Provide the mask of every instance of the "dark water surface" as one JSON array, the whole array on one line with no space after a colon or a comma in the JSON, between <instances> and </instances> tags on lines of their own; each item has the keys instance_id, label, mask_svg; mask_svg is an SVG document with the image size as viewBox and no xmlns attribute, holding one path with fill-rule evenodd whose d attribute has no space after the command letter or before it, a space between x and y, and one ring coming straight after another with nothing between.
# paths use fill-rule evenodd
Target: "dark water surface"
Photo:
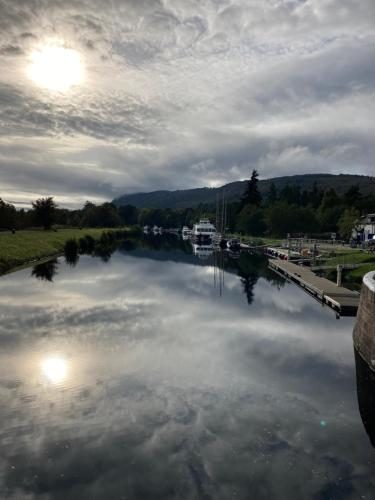
<instances>
[{"instance_id":1,"label":"dark water surface","mask_svg":"<svg viewBox=\"0 0 375 500\"><path fill-rule=\"evenodd\" d=\"M175 247L160 242L156 245L127 243L110 257L82 256L75 267L66 264L64 258L35 269L26 269L0 278L0 499L285 499L375 499L375 451L371 443L373 387L360 366L358 378L362 418L358 406L355 363L352 341L353 318L336 319L334 314L294 286L269 272L261 258L242 255L240 259L215 257L225 274L213 268L214 256L195 256L186 242Z\"/></svg>"}]
</instances>

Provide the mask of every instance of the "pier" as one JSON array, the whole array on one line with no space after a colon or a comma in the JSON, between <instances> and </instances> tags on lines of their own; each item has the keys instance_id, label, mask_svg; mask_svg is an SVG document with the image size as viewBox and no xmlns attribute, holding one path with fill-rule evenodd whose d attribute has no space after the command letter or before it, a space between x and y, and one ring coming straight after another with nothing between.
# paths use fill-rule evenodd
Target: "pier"
<instances>
[{"instance_id":1,"label":"pier","mask_svg":"<svg viewBox=\"0 0 375 500\"><path fill-rule=\"evenodd\" d=\"M315 275L309 268L297 265L289 261L277 259L269 259L269 267L280 275L299 286L323 304L327 305L334 310L341 316L355 316L358 308L360 294L337 285L330 280Z\"/></svg>"}]
</instances>

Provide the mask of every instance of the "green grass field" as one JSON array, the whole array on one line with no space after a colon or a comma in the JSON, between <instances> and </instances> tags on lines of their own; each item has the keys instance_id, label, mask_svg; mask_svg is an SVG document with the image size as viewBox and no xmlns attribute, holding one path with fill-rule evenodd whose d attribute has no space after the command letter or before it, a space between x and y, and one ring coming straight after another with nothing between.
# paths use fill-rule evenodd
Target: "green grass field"
<instances>
[{"instance_id":1,"label":"green grass field","mask_svg":"<svg viewBox=\"0 0 375 500\"><path fill-rule=\"evenodd\" d=\"M356 269L344 271L343 278L343 283L356 283L359 287L365 274L371 271L375 270L375 254L366 252L356 249L350 249L338 252L335 257L326 259L323 264L335 266L339 264L357 264L360 266ZM334 271L327 273L327 277L328 277L334 280Z\"/></svg>"},{"instance_id":2,"label":"green grass field","mask_svg":"<svg viewBox=\"0 0 375 500\"><path fill-rule=\"evenodd\" d=\"M0 232L0 273L28 263L58 254L62 252L66 241L71 238L78 239L86 235L90 235L96 239L99 239L103 231L109 231L116 228L101 228L81 229L60 229L56 232L51 230L29 230L17 231L14 235L10 232ZM118 228L123 230L125 228Z\"/></svg>"}]
</instances>

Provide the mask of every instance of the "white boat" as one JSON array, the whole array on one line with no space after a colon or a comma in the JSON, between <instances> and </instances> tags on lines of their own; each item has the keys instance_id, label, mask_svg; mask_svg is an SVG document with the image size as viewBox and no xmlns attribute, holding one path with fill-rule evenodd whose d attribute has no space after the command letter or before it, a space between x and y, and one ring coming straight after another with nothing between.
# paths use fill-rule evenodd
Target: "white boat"
<instances>
[{"instance_id":1,"label":"white boat","mask_svg":"<svg viewBox=\"0 0 375 500\"><path fill-rule=\"evenodd\" d=\"M150 229L148 225L144 226L143 230L146 235L148 233Z\"/></svg>"},{"instance_id":2,"label":"white boat","mask_svg":"<svg viewBox=\"0 0 375 500\"><path fill-rule=\"evenodd\" d=\"M201 219L198 224L194 224L193 229L191 233L193 240L197 241L201 241L212 242L215 238L217 232L215 226L207 219Z\"/></svg>"},{"instance_id":3,"label":"white boat","mask_svg":"<svg viewBox=\"0 0 375 500\"><path fill-rule=\"evenodd\" d=\"M236 238L232 238L227 241L227 248L229 248L231 250L239 250L240 248L240 240Z\"/></svg>"},{"instance_id":4,"label":"white boat","mask_svg":"<svg viewBox=\"0 0 375 500\"><path fill-rule=\"evenodd\" d=\"M189 227L185 226L183 226L182 231L182 235L185 236L189 236L191 233L191 229L190 231Z\"/></svg>"}]
</instances>

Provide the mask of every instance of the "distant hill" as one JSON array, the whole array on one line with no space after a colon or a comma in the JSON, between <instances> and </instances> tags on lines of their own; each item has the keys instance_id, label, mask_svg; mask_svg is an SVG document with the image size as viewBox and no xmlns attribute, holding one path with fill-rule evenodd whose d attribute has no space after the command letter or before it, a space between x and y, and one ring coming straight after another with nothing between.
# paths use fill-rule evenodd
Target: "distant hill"
<instances>
[{"instance_id":1,"label":"distant hill","mask_svg":"<svg viewBox=\"0 0 375 500\"><path fill-rule=\"evenodd\" d=\"M113 200L113 203L118 206L129 204L141 208L170 208L172 209L194 207L201 203L208 204L215 204L217 193L221 193L225 190L226 198L229 202L238 200L243 194L247 181L236 181L217 188L210 188L206 187L193 189L179 190L174 191L162 190L144 193L125 194ZM267 192L271 183L274 183L278 191L287 185L299 185L302 190L310 190L316 181L319 188L326 190L333 187L339 195L343 194L353 185L359 185L360 191L365 195L370 193L375 194L375 177L343 174L338 175L324 174L304 174L290 176L278 177L270 179L260 180L259 185L260 191L263 193Z\"/></svg>"}]
</instances>

